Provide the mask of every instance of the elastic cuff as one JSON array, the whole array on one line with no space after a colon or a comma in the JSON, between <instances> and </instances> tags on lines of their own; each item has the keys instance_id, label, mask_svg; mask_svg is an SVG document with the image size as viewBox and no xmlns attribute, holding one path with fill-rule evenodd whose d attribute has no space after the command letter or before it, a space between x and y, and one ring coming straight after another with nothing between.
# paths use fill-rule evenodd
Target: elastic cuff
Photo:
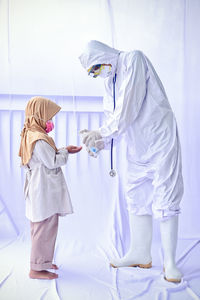
<instances>
[{"instance_id":1,"label":"elastic cuff","mask_svg":"<svg viewBox=\"0 0 200 300\"><path fill-rule=\"evenodd\" d=\"M102 141L104 142L105 146L108 146L111 142L112 138L112 134L107 136L105 136L105 131L104 133L105 130L101 128L99 128L99 132L101 136Z\"/></svg>"},{"instance_id":2,"label":"elastic cuff","mask_svg":"<svg viewBox=\"0 0 200 300\"><path fill-rule=\"evenodd\" d=\"M159 219L160 221L164 221L169 219L170 218L179 214L180 214L180 210L154 210L153 213L155 219Z\"/></svg>"},{"instance_id":3,"label":"elastic cuff","mask_svg":"<svg viewBox=\"0 0 200 300\"><path fill-rule=\"evenodd\" d=\"M59 148L58 151L58 153L62 153L66 154L69 153L67 149L64 147L63 148Z\"/></svg>"},{"instance_id":4,"label":"elastic cuff","mask_svg":"<svg viewBox=\"0 0 200 300\"><path fill-rule=\"evenodd\" d=\"M49 263L37 264L32 263L30 264L31 270L37 271L41 271L43 270L50 269L52 266L52 262L47 262Z\"/></svg>"}]
</instances>

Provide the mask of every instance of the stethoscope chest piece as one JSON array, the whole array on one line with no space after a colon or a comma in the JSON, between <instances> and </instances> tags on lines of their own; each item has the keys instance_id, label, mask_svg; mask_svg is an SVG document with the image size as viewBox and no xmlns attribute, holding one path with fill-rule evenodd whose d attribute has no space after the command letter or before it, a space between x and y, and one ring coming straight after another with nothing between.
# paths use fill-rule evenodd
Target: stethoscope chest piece
<instances>
[{"instance_id":1,"label":"stethoscope chest piece","mask_svg":"<svg viewBox=\"0 0 200 300\"><path fill-rule=\"evenodd\" d=\"M115 177L116 175L116 171L113 169L111 169L109 173L109 174L111 177Z\"/></svg>"}]
</instances>

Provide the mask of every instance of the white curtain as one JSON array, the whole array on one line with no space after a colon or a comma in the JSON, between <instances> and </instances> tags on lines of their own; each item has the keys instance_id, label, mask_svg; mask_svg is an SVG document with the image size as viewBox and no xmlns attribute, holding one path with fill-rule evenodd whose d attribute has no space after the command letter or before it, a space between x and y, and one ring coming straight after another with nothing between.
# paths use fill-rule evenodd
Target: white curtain
<instances>
[{"instance_id":1,"label":"white curtain","mask_svg":"<svg viewBox=\"0 0 200 300\"><path fill-rule=\"evenodd\" d=\"M78 57L89 39L99 40L126 52L140 48L152 62L164 85L177 120L181 140L185 191L181 206L180 226L179 233L181 247L178 251L178 259L185 273L199 279L200 275L196 270L195 277L186 262L191 251L196 252L200 238L199 201L200 160L199 156L200 134L198 129L200 113L200 86L198 78L200 71L200 56L199 52L200 42L200 2L196 0L127 0L123 1L115 0L58 0L1 0L0 5L0 184L0 232L2 253L8 261L9 243L17 240L29 242L29 222L25 218L25 205L23 195L23 187L24 173L20 166L18 155L20 135L24 120L24 108L29 98L34 95L44 95L55 101L62 107L62 111L56 116L54 136L57 147L81 143L78 133L81 128L96 129L103 123L102 103L103 89L102 79L90 79L79 63ZM134 275L121 271L109 275L103 271L111 256L121 255L126 251L129 241L129 230L124 192L126 159L126 146L123 138L115 149L114 163L119 175L114 179L109 177L110 163L110 151L102 151L97 159L90 158L84 150L77 155L71 155L64 171L69 188L75 213L65 218L61 218L56 251L57 260L62 264L61 259L63 252L70 257L73 264L75 258L84 254L87 262L94 255L99 261L99 278L94 270L87 282L93 277L100 285L101 292L98 296L88 285L89 295L83 288L75 294L71 291L71 300L86 299L135 299L137 288L129 280ZM190 281L187 277L181 288L191 299L200 292L197 288L190 290ZM159 243L158 225L155 221L154 244ZM64 288L61 283L58 289L59 299L64 299ZM155 246L155 263L160 266L159 251ZM152 293L148 279L142 297L146 298L145 290ZM9 276L6 270L0 276L0 284ZM26 260L22 263L28 265L29 246L26 247ZM161 299L162 289L155 294L153 299ZM4 293L9 292L9 284L1 286ZM51 289L43 298L51 299ZM13 269L11 262L7 270Z\"/></svg>"}]
</instances>

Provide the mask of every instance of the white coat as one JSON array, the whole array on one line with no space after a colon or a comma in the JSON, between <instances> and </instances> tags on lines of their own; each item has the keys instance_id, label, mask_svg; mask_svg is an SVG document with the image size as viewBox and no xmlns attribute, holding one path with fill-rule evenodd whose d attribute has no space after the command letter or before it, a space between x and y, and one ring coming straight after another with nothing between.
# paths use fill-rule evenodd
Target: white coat
<instances>
[{"instance_id":1,"label":"white coat","mask_svg":"<svg viewBox=\"0 0 200 300\"><path fill-rule=\"evenodd\" d=\"M26 203L26 217L33 222L39 222L44 220L55 214L59 214L61 216L68 214L73 213L73 211L69 193L61 167L66 164L68 157L68 151L65 149L61 149L56 153L54 149L46 142L43 140L38 140L35 144L31 159L26 167L27 171L26 175L26 179L24 187L24 191Z\"/></svg>"},{"instance_id":2,"label":"white coat","mask_svg":"<svg viewBox=\"0 0 200 300\"><path fill-rule=\"evenodd\" d=\"M126 195L128 206L128 210L137 215L153 214L157 218L169 217L180 212L179 204L183 194L183 185L181 159L181 153L178 132L175 118L169 103L163 86L151 63L141 51L121 52L97 41L91 41L88 45L84 53L80 56L80 60L83 66L87 69L96 64L112 64L112 76L108 77L105 81L104 111L106 116L105 124L100 128L100 132L105 142L109 143L112 138L117 139L125 132L127 139L127 160L128 164L127 177ZM116 107L114 112L113 95L113 75L117 74L115 87L116 99Z\"/></svg>"}]
</instances>

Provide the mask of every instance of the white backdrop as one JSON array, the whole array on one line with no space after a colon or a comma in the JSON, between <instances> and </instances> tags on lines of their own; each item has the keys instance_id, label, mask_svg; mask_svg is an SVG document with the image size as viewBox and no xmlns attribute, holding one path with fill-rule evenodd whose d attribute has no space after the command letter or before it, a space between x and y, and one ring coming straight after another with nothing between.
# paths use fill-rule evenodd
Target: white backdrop
<instances>
[{"instance_id":1,"label":"white backdrop","mask_svg":"<svg viewBox=\"0 0 200 300\"><path fill-rule=\"evenodd\" d=\"M198 130L199 111L199 89L198 78L200 63L199 45L200 41L198 12L200 4L198 0L188 1L177 0L157 1L127 1L84 0L65 1L45 0L41 1L21 0L16 1L1 0L0 7L0 79L1 109L24 109L24 102L20 106L20 101L15 102L15 94L20 100L20 95L32 95L62 95L73 97L75 102L78 96L103 96L103 83L101 79L93 80L87 76L79 62L78 57L87 41L91 39L100 40L123 50L141 49L152 61L165 86L170 102L174 110L178 123L182 146L185 193L182 205L184 220L182 226L184 236L199 236L200 228L200 222L198 222L198 204L200 159L198 153L198 144L200 140L200 134ZM13 136L18 137L22 124L22 120L18 128L14 127ZM8 141L1 146L4 151L8 151ZM87 103L82 102L82 109L88 111ZM76 103L71 109L76 111ZM95 111L96 102L92 105ZM102 110L99 103L98 110ZM191 218L193 222L188 222ZM8 134L7 130L3 133Z\"/></svg>"},{"instance_id":2,"label":"white backdrop","mask_svg":"<svg viewBox=\"0 0 200 300\"><path fill-rule=\"evenodd\" d=\"M18 149L20 140L20 133L23 123L25 104L31 95L45 95L60 104L63 109L56 118L55 139L58 147L68 144L80 144L78 130L83 128L96 129L103 121L102 108L103 80L89 78L79 63L78 57L83 49L86 42L93 38L125 51L140 49L150 58L164 85L177 120L181 140L183 161L183 171L185 186L185 192L181 206L182 212L180 219L180 238L200 238L199 201L200 160L198 150L200 143L199 123L200 111L200 86L198 77L200 72L200 17L200 2L196 0L124 0L83 0L1 0L0 5L0 164L0 211L0 233L1 237L10 237L28 231L28 223L24 216L24 203L22 191L24 173L19 167ZM69 252L79 253L96 248L101 249L105 255L112 255L117 249L122 255L128 243L127 213L123 195L123 187L125 171L125 146L122 139L115 155L119 178L113 182L108 176L109 166L109 151L102 152L99 158L95 160L91 158L83 151L76 156L71 156L67 165L64 169L75 211L73 215L62 219L59 234L60 248L64 240ZM156 231L155 240L160 240Z\"/></svg>"}]
</instances>

